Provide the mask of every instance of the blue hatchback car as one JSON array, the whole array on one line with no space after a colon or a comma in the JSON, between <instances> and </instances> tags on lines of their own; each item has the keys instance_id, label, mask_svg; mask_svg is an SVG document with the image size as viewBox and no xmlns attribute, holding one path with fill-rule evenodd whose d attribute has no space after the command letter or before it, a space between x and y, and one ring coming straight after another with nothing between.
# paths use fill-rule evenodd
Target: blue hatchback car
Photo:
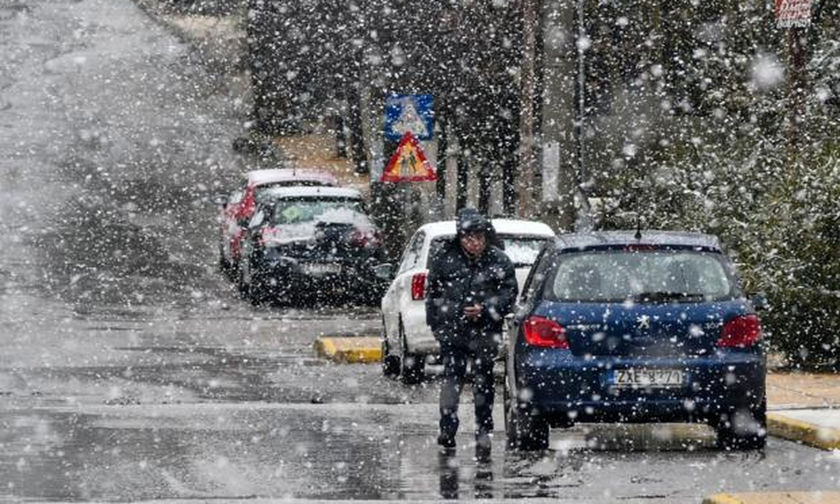
<instances>
[{"instance_id":1,"label":"blue hatchback car","mask_svg":"<svg viewBox=\"0 0 840 504\"><path fill-rule=\"evenodd\" d=\"M752 302L745 297L733 267L715 236L696 233L653 231L616 231L562 235L543 249L524 287L517 312L506 326L505 426L510 449L535 450L548 448L549 427L568 427L577 422L705 422L717 430L719 446L729 449L763 449L766 440L765 355L761 342L762 328L754 308L764 303L759 297Z\"/></svg>"}]
</instances>

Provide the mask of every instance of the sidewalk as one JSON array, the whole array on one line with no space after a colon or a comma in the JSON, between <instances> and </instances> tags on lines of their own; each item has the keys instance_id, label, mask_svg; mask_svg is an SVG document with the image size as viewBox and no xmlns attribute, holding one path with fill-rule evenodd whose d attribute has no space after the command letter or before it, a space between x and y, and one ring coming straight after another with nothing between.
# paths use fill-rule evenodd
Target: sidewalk
<instances>
[{"instance_id":1,"label":"sidewalk","mask_svg":"<svg viewBox=\"0 0 840 504\"><path fill-rule=\"evenodd\" d=\"M840 374L818 374L771 371L767 377L768 417L768 431L770 435L797 441L826 450L840 449Z\"/></svg>"}]
</instances>

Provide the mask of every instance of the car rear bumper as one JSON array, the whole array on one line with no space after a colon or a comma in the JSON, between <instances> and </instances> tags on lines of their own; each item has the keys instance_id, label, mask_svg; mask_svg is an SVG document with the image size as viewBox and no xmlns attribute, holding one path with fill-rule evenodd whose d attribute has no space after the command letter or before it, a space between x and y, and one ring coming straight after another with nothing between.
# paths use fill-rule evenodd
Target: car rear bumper
<instances>
[{"instance_id":1,"label":"car rear bumper","mask_svg":"<svg viewBox=\"0 0 840 504\"><path fill-rule=\"evenodd\" d=\"M558 423L566 423L572 421L591 422L712 421L722 413L744 408L755 409L764 401L766 368L764 354L751 351L726 351L704 358L648 358L644 359L608 358L585 359L572 356L570 352L561 352L569 355L558 358L546 359L546 353L531 351L522 355L517 368L517 387L520 398L528 399L530 405ZM609 377L613 370L626 368L647 369L681 369L686 377L684 385L668 388L631 388L615 386Z\"/></svg>"},{"instance_id":2,"label":"car rear bumper","mask_svg":"<svg viewBox=\"0 0 840 504\"><path fill-rule=\"evenodd\" d=\"M265 262L260 266L258 274L263 281L282 288L303 288L327 292L336 291L354 292L361 288L368 288L378 284L372 268L375 261L367 260L348 262L307 262L286 258L282 260ZM315 271L317 267L321 271Z\"/></svg>"}]
</instances>

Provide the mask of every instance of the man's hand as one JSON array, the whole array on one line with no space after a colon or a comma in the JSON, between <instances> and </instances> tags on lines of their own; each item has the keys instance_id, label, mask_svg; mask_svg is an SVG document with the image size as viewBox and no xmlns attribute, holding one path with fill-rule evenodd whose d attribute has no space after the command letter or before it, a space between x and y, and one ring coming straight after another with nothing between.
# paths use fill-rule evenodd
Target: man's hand
<instances>
[{"instance_id":1,"label":"man's hand","mask_svg":"<svg viewBox=\"0 0 840 504\"><path fill-rule=\"evenodd\" d=\"M480 304L476 304L471 306L466 306L464 309L464 315L467 319L474 320L478 319L482 315L483 308Z\"/></svg>"}]
</instances>

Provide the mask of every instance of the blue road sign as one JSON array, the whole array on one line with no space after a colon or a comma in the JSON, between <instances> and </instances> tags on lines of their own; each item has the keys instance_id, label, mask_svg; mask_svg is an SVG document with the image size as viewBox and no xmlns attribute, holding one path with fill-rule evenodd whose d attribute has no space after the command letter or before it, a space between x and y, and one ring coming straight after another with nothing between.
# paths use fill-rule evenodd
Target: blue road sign
<instances>
[{"instance_id":1,"label":"blue road sign","mask_svg":"<svg viewBox=\"0 0 840 504\"><path fill-rule=\"evenodd\" d=\"M434 129L434 123L433 94L395 94L387 97L385 115L385 136L388 140L400 141L406 132L410 131L418 140L426 141L433 139Z\"/></svg>"}]
</instances>

